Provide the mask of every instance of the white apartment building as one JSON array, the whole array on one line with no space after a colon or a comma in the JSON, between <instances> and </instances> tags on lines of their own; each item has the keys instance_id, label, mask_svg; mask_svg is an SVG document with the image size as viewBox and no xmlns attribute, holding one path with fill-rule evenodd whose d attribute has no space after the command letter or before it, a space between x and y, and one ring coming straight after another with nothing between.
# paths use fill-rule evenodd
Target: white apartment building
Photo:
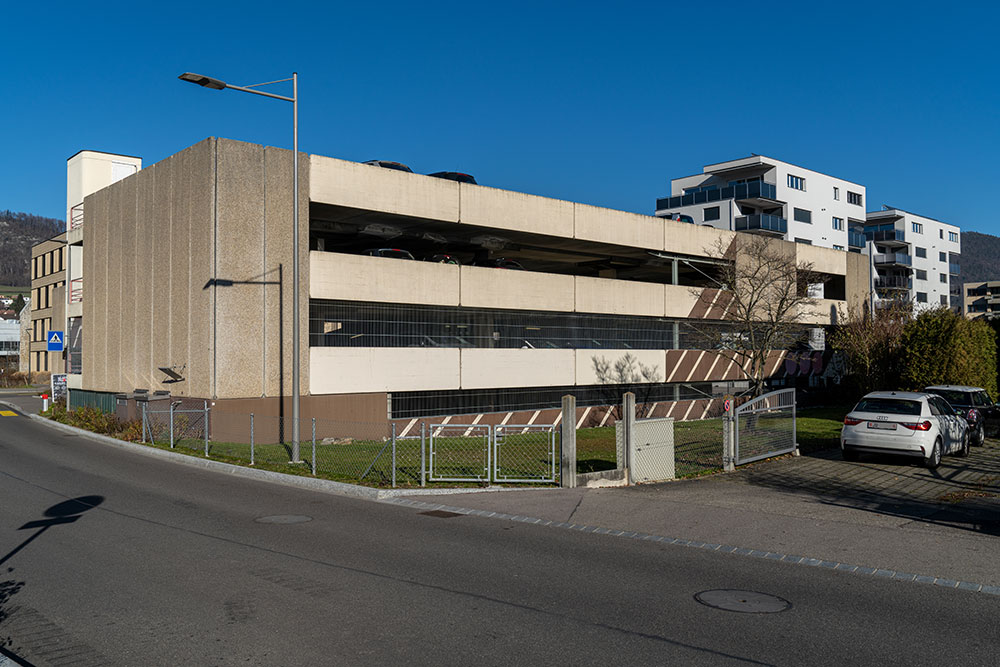
<instances>
[{"instance_id":1,"label":"white apartment building","mask_svg":"<svg viewBox=\"0 0 1000 667\"><path fill-rule=\"evenodd\" d=\"M671 180L671 195L657 200L655 216L677 219L726 230L760 233L795 242L842 250L861 251L865 244L861 231L865 224L866 187L856 183L760 155L705 166L702 173Z\"/></svg>"},{"instance_id":2,"label":"white apartment building","mask_svg":"<svg viewBox=\"0 0 1000 667\"><path fill-rule=\"evenodd\" d=\"M944 306L961 309L961 285L958 280L961 247L959 226L915 214L895 207L883 206L882 210L866 213L865 239L873 244L873 286L878 299L875 304L885 305L908 300L917 309Z\"/></svg>"}]
</instances>

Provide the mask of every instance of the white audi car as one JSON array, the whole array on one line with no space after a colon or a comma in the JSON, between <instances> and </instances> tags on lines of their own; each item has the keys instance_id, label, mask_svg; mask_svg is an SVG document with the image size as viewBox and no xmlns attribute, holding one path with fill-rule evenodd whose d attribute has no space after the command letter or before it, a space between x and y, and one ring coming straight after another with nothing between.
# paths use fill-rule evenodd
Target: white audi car
<instances>
[{"instance_id":1,"label":"white audi car","mask_svg":"<svg viewBox=\"0 0 1000 667\"><path fill-rule=\"evenodd\" d=\"M876 453L920 457L927 468L937 468L943 454L969 455L968 425L960 410L956 410L941 397L933 394L908 392L874 392L866 395L845 418L840 440L843 456L848 461L857 460L859 453Z\"/></svg>"}]
</instances>

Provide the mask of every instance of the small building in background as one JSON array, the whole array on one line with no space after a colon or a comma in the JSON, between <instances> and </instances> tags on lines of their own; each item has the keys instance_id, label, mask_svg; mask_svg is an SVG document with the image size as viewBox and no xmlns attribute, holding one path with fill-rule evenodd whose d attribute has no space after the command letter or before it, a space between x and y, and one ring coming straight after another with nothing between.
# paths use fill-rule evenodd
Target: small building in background
<instances>
[{"instance_id":1,"label":"small building in background","mask_svg":"<svg viewBox=\"0 0 1000 667\"><path fill-rule=\"evenodd\" d=\"M1000 317L1000 280L969 282L962 284L962 314L969 319Z\"/></svg>"}]
</instances>

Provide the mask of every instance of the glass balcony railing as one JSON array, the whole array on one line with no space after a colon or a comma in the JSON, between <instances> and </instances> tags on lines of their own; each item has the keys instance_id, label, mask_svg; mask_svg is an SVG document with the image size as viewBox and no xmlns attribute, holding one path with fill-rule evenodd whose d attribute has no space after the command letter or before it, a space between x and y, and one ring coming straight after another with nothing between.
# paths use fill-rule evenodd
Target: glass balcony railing
<instances>
[{"instance_id":1,"label":"glass balcony railing","mask_svg":"<svg viewBox=\"0 0 1000 667\"><path fill-rule=\"evenodd\" d=\"M876 277L874 286L878 289L912 289L912 279L903 277L891 276L886 277Z\"/></svg>"},{"instance_id":2,"label":"glass balcony railing","mask_svg":"<svg viewBox=\"0 0 1000 667\"><path fill-rule=\"evenodd\" d=\"M866 238L865 234L854 230L848 230L848 246L854 248L863 248L866 244Z\"/></svg>"},{"instance_id":3,"label":"glass balcony railing","mask_svg":"<svg viewBox=\"0 0 1000 667\"><path fill-rule=\"evenodd\" d=\"M868 240L878 242L905 242L905 234L903 230L894 229L888 230L872 230L870 229L865 231L865 238Z\"/></svg>"},{"instance_id":4,"label":"glass balcony railing","mask_svg":"<svg viewBox=\"0 0 1000 667\"><path fill-rule=\"evenodd\" d=\"M877 265L895 265L910 266L912 263L912 256L902 253L885 253L883 254L876 254L874 258L874 263Z\"/></svg>"},{"instance_id":5,"label":"glass balcony railing","mask_svg":"<svg viewBox=\"0 0 1000 667\"><path fill-rule=\"evenodd\" d=\"M960 275L960 264L950 263L949 266L949 271L950 275Z\"/></svg>"},{"instance_id":6,"label":"glass balcony railing","mask_svg":"<svg viewBox=\"0 0 1000 667\"><path fill-rule=\"evenodd\" d=\"M736 231L768 231L783 234L787 233L787 223L786 219L774 215L764 214L756 214L752 215L737 217L735 221L735 225Z\"/></svg>"},{"instance_id":7,"label":"glass balcony railing","mask_svg":"<svg viewBox=\"0 0 1000 667\"><path fill-rule=\"evenodd\" d=\"M723 187L712 187L689 193L657 199L656 210L670 209L699 204L734 199L738 200L759 198L776 200L776 186L772 184L758 181Z\"/></svg>"}]
</instances>

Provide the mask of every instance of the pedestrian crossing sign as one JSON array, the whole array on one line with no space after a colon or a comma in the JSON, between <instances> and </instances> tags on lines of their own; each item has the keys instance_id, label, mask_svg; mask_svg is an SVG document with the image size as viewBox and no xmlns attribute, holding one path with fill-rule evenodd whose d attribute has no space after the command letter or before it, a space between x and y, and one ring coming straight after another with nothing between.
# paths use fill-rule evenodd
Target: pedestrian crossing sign
<instances>
[{"instance_id":1,"label":"pedestrian crossing sign","mask_svg":"<svg viewBox=\"0 0 1000 667\"><path fill-rule=\"evenodd\" d=\"M64 348L64 331L57 331L53 330L48 332L47 339L47 350L51 352L61 352Z\"/></svg>"}]
</instances>

